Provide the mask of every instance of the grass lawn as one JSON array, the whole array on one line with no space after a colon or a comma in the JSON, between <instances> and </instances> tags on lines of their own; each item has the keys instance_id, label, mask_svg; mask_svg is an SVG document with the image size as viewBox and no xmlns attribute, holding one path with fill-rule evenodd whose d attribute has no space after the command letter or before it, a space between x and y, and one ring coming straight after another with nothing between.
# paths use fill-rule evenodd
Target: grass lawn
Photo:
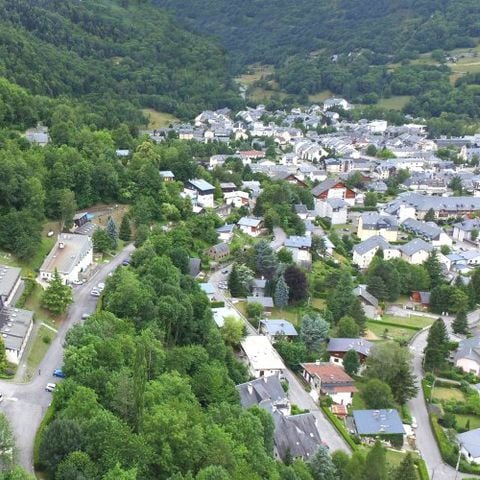
<instances>
[{"instance_id":1,"label":"grass lawn","mask_svg":"<svg viewBox=\"0 0 480 480\"><path fill-rule=\"evenodd\" d=\"M33 340L28 356L27 361L27 366L30 374L34 373L40 363L44 357L49 348L51 343L56 335L52 330L42 325L39 326L36 336Z\"/></svg>"},{"instance_id":2,"label":"grass lawn","mask_svg":"<svg viewBox=\"0 0 480 480\"><path fill-rule=\"evenodd\" d=\"M269 318L276 319L283 319L288 321L292 323L293 325L298 326L300 323L300 317L301 315L299 309L294 307L288 307L282 310L277 308L274 308Z\"/></svg>"},{"instance_id":3,"label":"grass lawn","mask_svg":"<svg viewBox=\"0 0 480 480\"><path fill-rule=\"evenodd\" d=\"M311 298L310 303L311 306L318 309L323 310L326 306L326 301L325 299L317 298Z\"/></svg>"},{"instance_id":4,"label":"grass lawn","mask_svg":"<svg viewBox=\"0 0 480 480\"><path fill-rule=\"evenodd\" d=\"M388 314L383 316L381 321L393 323L397 324L400 326L410 326L422 328L429 326L433 323L434 319L427 317L412 315L408 317L403 317L391 315Z\"/></svg>"},{"instance_id":5,"label":"grass lawn","mask_svg":"<svg viewBox=\"0 0 480 480\"><path fill-rule=\"evenodd\" d=\"M244 85L248 87L255 83L263 77L273 74L275 69L273 65L263 65L255 64L247 67L247 72L237 77L236 80L239 83Z\"/></svg>"},{"instance_id":6,"label":"grass lawn","mask_svg":"<svg viewBox=\"0 0 480 480\"><path fill-rule=\"evenodd\" d=\"M435 387L433 393L433 399L442 400L455 400L463 402L465 399L463 392L455 388Z\"/></svg>"},{"instance_id":7,"label":"grass lawn","mask_svg":"<svg viewBox=\"0 0 480 480\"><path fill-rule=\"evenodd\" d=\"M405 452L398 451L387 449L386 454L387 462L392 465L394 466L398 466L402 461L405 458L406 454ZM411 452L414 459L418 459L418 454L414 452Z\"/></svg>"},{"instance_id":8,"label":"grass lawn","mask_svg":"<svg viewBox=\"0 0 480 480\"><path fill-rule=\"evenodd\" d=\"M309 95L309 101L315 103L322 103L327 99L332 97L333 93L329 90L325 90L318 93L311 95Z\"/></svg>"},{"instance_id":9,"label":"grass lawn","mask_svg":"<svg viewBox=\"0 0 480 480\"><path fill-rule=\"evenodd\" d=\"M36 320L42 322L49 323L53 323L49 320L52 316L51 313L47 310L41 307L41 298L44 291L39 284L35 283L34 287L31 293L27 299L24 308L35 312Z\"/></svg>"},{"instance_id":10,"label":"grass lawn","mask_svg":"<svg viewBox=\"0 0 480 480\"><path fill-rule=\"evenodd\" d=\"M467 421L470 421L469 429L471 430L473 429L480 428L480 416L463 414L457 414L455 415L457 422L457 427L464 428L466 427Z\"/></svg>"},{"instance_id":11,"label":"grass lawn","mask_svg":"<svg viewBox=\"0 0 480 480\"><path fill-rule=\"evenodd\" d=\"M368 321L367 326L368 330L372 332L380 338L380 340L388 340L389 339L399 341L409 341L415 332L414 330L382 324L382 322L376 321ZM388 338L384 339L383 336L386 328Z\"/></svg>"},{"instance_id":12,"label":"grass lawn","mask_svg":"<svg viewBox=\"0 0 480 480\"><path fill-rule=\"evenodd\" d=\"M412 97L407 95L397 96L393 96L389 98L384 98L380 99L377 105L380 107L387 109L402 110Z\"/></svg>"},{"instance_id":13,"label":"grass lawn","mask_svg":"<svg viewBox=\"0 0 480 480\"><path fill-rule=\"evenodd\" d=\"M178 122L179 120L178 118L171 114L163 112L160 112L150 108L142 109L142 113L149 119L148 128L153 129L168 127L170 124Z\"/></svg>"}]
</instances>

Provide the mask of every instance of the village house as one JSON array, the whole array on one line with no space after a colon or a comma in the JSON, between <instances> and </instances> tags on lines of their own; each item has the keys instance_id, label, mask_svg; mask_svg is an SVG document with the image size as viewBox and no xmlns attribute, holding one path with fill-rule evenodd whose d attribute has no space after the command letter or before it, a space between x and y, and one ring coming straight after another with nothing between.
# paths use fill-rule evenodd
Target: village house
<instances>
[{"instance_id":1,"label":"village house","mask_svg":"<svg viewBox=\"0 0 480 480\"><path fill-rule=\"evenodd\" d=\"M214 301L215 299L216 288L210 283L200 283L199 286L201 290L205 293L210 301Z\"/></svg>"},{"instance_id":2,"label":"village house","mask_svg":"<svg viewBox=\"0 0 480 480\"><path fill-rule=\"evenodd\" d=\"M473 219L466 219L461 222L454 224L453 234L452 235L453 239L461 242L466 241L474 241L473 237L475 237L475 240L480 240L480 218L475 218ZM472 236L472 232L475 234Z\"/></svg>"},{"instance_id":3,"label":"village house","mask_svg":"<svg viewBox=\"0 0 480 480\"><path fill-rule=\"evenodd\" d=\"M224 242L222 242L211 247L207 250L207 254L212 260L219 261L224 259L230 255L230 252L228 244Z\"/></svg>"},{"instance_id":4,"label":"village house","mask_svg":"<svg viewBox=\"0 0 480 480\"><path fill-rule=\"evenodd\" d=\"M353 257L352 262L361 269L367 269L378 250L382 249L384 259L389 260L395 258L400 258L401 254L400 250L394 246L390 245L382 236L378 235L369 238L358 244L353 247Z\"/></svg>"},{"instance_id":5,"label":"village house","mask_svg":"<svg viewBox=\"0 0 480 480\"><path fill-rule=\"evenodd\" d=\"M232 239L233 238L235 225L233 224L226 224L222 226L217 228L216 231L218 235L219 240L223 241L221 242L229 243Z\"/></svg>"},{"instance_id":6,"label":"village house","mask_svg":"<svg viewBox=\"0 0 480 480\"><path fill-rule=\"evenodd\" d=\"M13 303L16 298L23 290L21 275L21 268L0 265L0 297L2 300L4 306L8 306Z\"/></svg>"},{"instance_id":7,"label":"village house","mask_svg":"<svg viewBox=\"0 0 480 480\"><path fill-rule=\"evenodd\" d=\"M55 270L57 270L64 283L69 284L79 280L79 275L87 269L93 262L93 245L90 237L83 235L60 233L56 243L44 261L39 271L40 279L49 282L53 277Z\"/></svg>"},{"instance_id":8,"label":"village house","mask_svg":"<svg viewBox=\"0 0 480 480\"><path fill-rule=\"evenodd\" d=\"M405 244L400 246L399 249L401 253L401 258L411 264L418 265L423 264L427 259L429 255L433 249L433 246L429 243L420 238L416 238Z\"/></svg>"},{"instance_id":9,"label":"village house","mask_svg":"<svg viewBox=\"0 0 480 480\"><path fill-rule=\"evenodd\" d=\"M289 339L293 339L298 336L298 334L294 326L289 322L283 319L270 319L266 320L261 320L260 325L260 332L268 337L273 344L278 337Z\"/></svg>"},{"instance_id":10,"label":"village house","mask_svg":"<svg viewBox=\"0 0 480 480\"><path fill-rule=\"evenodd\" d=\"M46 146L50 141L50 137L48 131L48 127L39 125L35 128L31 128L25 131L25 136L26 140L30 143L42 147Z\"/></svg>"},{"instance_id":11,"label":"village house","mask_svg":"<svg viewBox=\"0 0 480 480\"><path fill-rule=\"evenodd\" d=\"M292 258L295 263L306 268L311 268L312 257L310 251L312 245L312 241L311 237L307 236L289 236L284 243L284 247L289 250L292 254Z\"/></svg>"},{"instance_id":12,"label":"village house","mask_svg":"<svg viewBox=\"0 0 480 480\"><path fill-rule=\"evenodd\" d=\"M402 229L408 232L416 235L431 243L432 247L439 247L444 245L448 246L452 246L452 240L443 229L433 222L425 222L412 218L408 218L401 225Z\"/></svg>"},{"instance_id":13,"label":"village house","mask_svg":"<svg viewBox=\"0 0 480 480\"><path fill-rule=\"evenodd\" d=\"M338 365L343 366L343 359L346 353L350 350L354 350L358 354L360 362L363 364L368 357L374 344L367 340L359 338L330 338L328 343L327 350L330 356L330 362Z\"/></svg>"},{"instance_id":14,"label":"village house","mask_svg":"<svg viewBox=\"0 0 480 480\"><path fill-rule=\"evenodd\" d=\"M378 410L353 410L353 420L356 433L361 437L371 437L375 438L384 436L399 435L403 437L405 434L405 430L400 416L397 410L393 409L382 409Z\"/></svg>"},{"instance_id":15,"label":"village house","mask_svg":"<svg viewBox=\"0 0 480 480\"><path fill-rule=\"evenodd\" d=\"M252 296L259 297L263 297L265 294L265 290L267 281L263 278L256 278L252 280L251 285L251 290Z\"/></svg>"},{"instance_id":16,"label":"village house","mask_svg":"<svg viewBox=\"0 0 480 480\"><path fill-rule=\"evenodd\" d=\"M459 343L457 350L454 356L454 365L467 373L473 373L478 376L480 375L480 336L476 336L471 338L463 340Z\"/></svg>"},{"instance_id":17,"label":"village house","mask_svg":"<svg viewBox=\"0 0 480 480\"><path fill-rule=\"evenodd\" d=\"M414 291L412 292L411 293L410 300L414 303L419 304L421 307L427 309L430 305L431 292L418 291Z\"/></svg>"},{"instance_id":18,"label":"village house","mask_svg":"<svg viewBox=\"0 0 480 480\"><path fill-rule=\"evenodd\" d=\"M311 387L310 394L315 401L319 400L320 396L325 395L329 396L334 403L349 406L352 402L353 394L358 391L354 385L354 380L346 373L342 367L329 363L322 363L318 361L314 363L307 363L301 364L303 377Z\"/></svg>"},{"instance_id":19,"label":"village house","mask_svg":"<svg viewBox=\"0 0 480 480\"><path fill-rule=\"evenodd\" d=\"M390 215L381 215L375 212L366 212L361 215L358 222L357 235L362 241L374 236L380 235L389 242L395 242L398 238L398 224L396 218Z\"/></svg>"},{"instance_id":20,"label":"village house","mask_svg":"<svg viewBox=\"0 0 480 480\"><path fill-rule=\"evenodd\" d=\"M457 435L458 442L460 446L460 451L470 463L480 464L480 427Z\"/></svg>"},{"instance_id":21,"label":"village house","mask_svg":"<svg viewBox=\"0 0 480 480\"><path fill-rule=\"evenodd\" d=\"M259 236L262 232L263 224L263 219L259 218L251 217L243 217L238 221L237 225L242 232L250 236L255 237Z\"/></svg>"},{"instance_id":22,"label":"village house","mask_svg":"<svg viewBox=\"0 0 480 480\"><path fill-rule=\"evenodd\" d=\"M246 300L247 300L247 304L252 303L256 303L261 304L265 311L270 312L273 310L274 306L273 299L272 297L260 296L248 296Z\"/></svg>"},{"instance_id":23,"label":"village house","mask_svg":"<svg viewBox=\"0 0 480 480\"><path fill-rule=\"evenodd\" d=\"M6 359L12 363L18 366L22 357L29 339L33 326L33 312L31 311L15 308L4 303L4 298L0 295L0 331L5 349Z\"/></svg>"},{"instance_id":24,"label":"village house","mask_svg":"<svg viewBox=\"0 0 480 480\"><path fill-rule=\"evenodd\" d=\"M286 368L281 358L272 345L266 336L260 335L248 335L245 339L241 341L241 348L248 364L249 372L252 377L257 378L264 376L274 375L278 374L282 379Z\"/></svg>"},{"instance_id":25,"label":"village house","mask_svg":"<svg viewBox=\"0 0 480 480\"><path fill-rule=\"evenodd\" d=\"M323 103L323 110L325 111L329 110L333 108L340 108L347 111L352 109L353 108L351 104L346 100L342 98L328 98L330 99L326 99Z\"/></svg>"},{"instance_id":26,"label":"village house","mask_svg":"<svg viewBox=\"0 0 480 480\"><path fill-rule=\"evenodd\" d=\"M194 201L200 206L206 208L214 208L214 195L215 187L208 182L202 179L193 179L188 181L185 186L185 193Z\"/></svg>"},{"instance_id":27,"label":"village house","mask_svg":"<svg viewBox=\"0 0 480 480\"><path fill-rule=\"evenodd\" d=\"M345 183L337 179L327 179L319 184L311 190L312 195L314 196L315 202L323 201L334 198L337 199L342 199L351 206L355 206L355 199L356 195L354 191L346 186Z\"/></svg>"},{"instance_id":28,"label":"village house","mask_svg":"<svg viewBox=\"0 0 480 480\"><path fill-rule=\"evenodd\" d=\"M324 200L315 200L315 212L322 218L329 218L332 225L342 225L347 223L348 214L348 210L349 204L344 200L340 198L332 198Z\"/></svg>"},{"instance_id":29,"label":"village house","mask_svg":"<svg viewBox=\"0 0 480 480\"><path fill-rule=\"evenodd\" d=\"M175 181L175 176L173 172L169 170L163 170L165 171L160 171L159 173L164 182L171 182Z\"/></svg>"},{"instance_id":30,"label":"village house","mask_svg":"<svg viewBox=\"0 0 480 480\"><path fill-rule=\"evenodd\" d=\"M365 313L368 318L376 319L378 315L379 307L379 303L378 299L367 291L367 285L359 285L353 289L354 295L359 298Z\"/></svg>"},{"instance_id":31,"label":"village house","mask_svg":"<svg viewBox=\"0 0 480 480\"><path fill-rule=\"evenodd\" d=\"M236 208L240 208L240 207L249 205L249 195L247 192L236 190L230 192L224 193L224 201L226 205L230 205Z\"/></svg>"}]
</instances>

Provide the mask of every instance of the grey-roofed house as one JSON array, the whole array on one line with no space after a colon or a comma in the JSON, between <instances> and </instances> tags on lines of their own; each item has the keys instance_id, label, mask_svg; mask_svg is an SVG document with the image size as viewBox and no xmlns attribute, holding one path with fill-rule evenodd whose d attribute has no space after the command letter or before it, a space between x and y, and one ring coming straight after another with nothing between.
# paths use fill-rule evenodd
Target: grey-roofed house
<instances>
[{"instance_id":1,"label":"grey-roofed house","mask_svg":"<svg viewBox=\"0 0 480 480\"><path fill-rule=\"evenodd\" d=\"M477 239L480 239L478 233L480 230L480 221L479 217L474 219L466 219L461 222L456 223L455 222L452 237L453 235L453 239L459 241L472 240L472 232L476 231L478 236Z\"/></svg>"},{"instance_id":2,"label":"grey-roofed house","mask_svg":"<svg viewBox=\"0 0 480 480\"><path fill-rule=\"evenodd\" d=\"M312 195L315 197L315 201L324 201L328 199L335 198L340 198L346 201L349 205L353 206L355 203L356 193L351 189L346 186L345 183L338 179L331 178L324 181L320 183L311 190Z\"/></svg>"},{"instance_id":3,"label":"grey-roofed house","mask_svg":"<svg viewBox=\"0 0 480 480\"><path fill-rule=\"evenodd\" d=\"M254 217L243 217L238 221L237 225L243 233L245 233L251 236L255 237L261 234L261 232L263 225L263 219Z\"/></svg>"},{"instance_id":4,"label":"grey-roofed house","mask_svg":"<svg viewBox=\"0 0 480 480\"><path fill-rule=\"evenodd\" d=\"M405 430L398 411L394 409L383 409L379 410L353 410L353 417L356 431L359 436L373 436L373 437L385 435L405 435Z\"/></svg>"},{"instance_id":5,"label":"grey-roofed house","mask_svg":"<svg viewBox=\"0 0 480 480\"><path fill-rule=\"evenodd\" d=\"M358 224L357 235L362 241L374 236L380 235L388 241L397 241L398 235L398 223L396 217L389 215L381 215L375 212L366 212L360 216Z\"/></svg>"},{"instance_id":6,"label":"grey-roofed house","mask_svg":"<svg viewBox=\"0 0 480 480\"><path fill-rule=\"evenodd\" d=\"M201 207L210 208L214 208L214 195L215 187L208 182L203 179L191 179L186 182L185 187L185 193Z\"/></svg>"},{"instance_id":7,"label":"grey-roofed house","mask_svg":"<svg viewBox=\"0 0 480 480\"><path fill-rule=\"evenodd\" d=\"M227 243L223 242L218 244L214 245L207 250L207 255L212 259L216 261L222 260L230 255L230 251L229 246Z\"/></svg>"},{"instance_id":8,"label":"grey-roofed house","mask_svg":"<svg viewBox=\"0 0 480 480\"><path fill-rule=\"evenodd\" d=\"M78 280L80 273L84 272L93 262L93 245L90 237L85 235L61 233L58 237L57 241L40 268L40 278L45 281L50 281L53 276L56 269L63 281L67 284Z\"/></svg>"},{"instance_id":9,"label":"grey-roofed house","mask_svg":"<svg viewBox=\"0 0 480 480\"><path fill-rule=\"evenodd\" d=\"M374 345L367 340L360 338L330 338L328 343L327 350L330 356L330 362L341 365L343 365L343 359L346 353L350 350L355 350L359 357L360 362L364 363L370 354Z\"/></svg>"},{"instance_id":10,"label":"grey-roofed house","mask_svg":"<svg viewBox=\"0 0 480 480\"><path fill-rule=\"evenodd\" d=\"M454 362L455 366L468 373L473 373L478 376L480 375L480 336L476 336L471 338L460 341L456 352L454 356Z\"/></svg>"},{"instance_id":11,"label":"grey-roofed house","mask_svg":"<svg viewBox=\"0 0 480 480\"><path fill-rule=\"evenodd\" d=\"M258 406L264 408L272 413L275 408L285 415L290 415L290 404L288 397L283 388L278 374L266 376L237 385L236 388L239 393L240 398L240 402L243 408L250 408L254 406Z\"/></svg>"},{"instance_id":12,"label":"grey-roofed house","mask_svg":"<svg viewBox=\"0 0 480 480\"><path fill-rule=\"evenodd\" d=\"M308 269L311 267L312 257L310 251L312 243L312 239L311 236L289 236L284 243L284 247L288 249L292 254L292 259L296 264Z\"/></svg>"},{"instance_id":13,"label":"grey-roofed house","mask_svg":"<svg viewBox=\"0 0 480 480\"><path fill-rule=\"evenodd\" d=\"M470 431L458 434L457 437L460 447L461 453L465 456L467 460L473 463L480 464L480 428L475 429Z\"/></svg>"},{"instance_id":14,"label":"grey-roofed house","mask_svg":"<svg viewBox=\"0 0 480 480\"><path fill-rule=\"evenodd\" d=\"M275 425L274 435L275 453L275 457L284 461L288 458L308 460L313 457L322 444L322 441L316 423L316 419L312 413L306 413L298 415L289 416L285 416L278 412L274 412L273 416Z\"/></svg>"},{"instance_id":15,"label":"grey-roofed house","mask_svg":"<svg viewBox=\"0 0 480 480\"><path fill-rule=\"evenodd\" d=\"M209 283L200 283L199 286L202 291L206 294L210 301L214 300L214 295L216 292L216 290L213 284Z\"/></svg>"},{"instance_id":16,"label":"grey-roofed house","mask_svg":"<svg viewBox=\"0 0 480 480\"><path fill-rule=\"evenodd\" d=\"M31 143L42 147L47 145L50 141L50 137L48 133L48 127L42 126L38 126L35 128L28 129L25 133L25 138Z\"/></svg>"},{"instance_id":17,"label":"grey-roofed house","mask_svg":"<svg viewBox=\"0 0 480 480\"><path fill-rule=\"evenodd\" d=\"M19 364L23 354L33 327L33 312L26 310L14 308L3 303L3 300L0 296L0 332L5 348L6 356L8 361L15 364Z\"/></svg>"},{"instance_id":18,"label":"grey-roofed house","mask_svg":"<svg viewBox=\"0 0 480 480\"><path fill-rule=\"evenodd\" d=\"M452 240L443 230L443 229L433 222L425 222L412 218L408 218L402 222L401 227L406 231L414 234L432 243L432 246L438 246L445 245L452 246Z\"/></svg>"},{"instance_id":19,"label":"grey-roofed house","mask_svg":"<svg viewBox=\"0 0 480 480\"><path fill-rule=\"evenodd\" d=\"M379 302L377 298L368 292L366 285L359 285L353 289L354 295L359 298L363 309L367 317L372 319L376 319L378 315Z\"/></svg>"},{"instance_id":20,"label":"grey-roofed house","mask_svg":"<svg viewBox=\"0 0 480 480\"><path fill-rule=\"evenodd\" d=\"M378 250L383 250L384 260L389 260L395 258L399 258L401 254L398 248L389 244L382 236L378 235L369 238L358 244L353 247L353 263L361 269L367 268Z\"/></svg>"},{"instance_id":21,"label":"grey-roofed house","mask_svg":"<svg viewBox=\"0 0 480 480\"><path fill-rule=\"evenodd\" d=\"M256 278L252 280L251 285L251 290L252 296L259 297L263 297L265 293L266 283L267 283L266 279L262 278L258 279L259 278Z\"/></svg>"},{"instance_id":22,"label":"grey-roofed house","mask_svg":"<svg viewBox=\"0 0 480 480\"><path fill-rule=\"evenodd\" d=\"M160 175L165 182L172 182L175 180L175 176L173 172L169 170L165 170L159 172Z\"/></svg>"},{"instance_id":23,"label":"grey-roofed house","mask_svg":"<svg viewBox=\"0 0 480 480\"><path fill-rule=\"evenodd\" d=\"M266 319L260 321L260 332L268 337L273 344L278 337L284 337L290 339L299 336L294 326L289 322L283 319Z\"/></svg>"},{"instance_id":24,"label":"grey-roofed house","mask_svg":"<svg viewBox=\"0 0 480 480\"><path fill-rule=\"evenodd\" d=\"M401 256L404 260L411 264L423 264L427 259L430 253L433 249L433 246L431 244L420 238L416 238L405 244L400 246Z\"/></svg>"},{"instance_id":25,"label":"grey-roofed house","mask_svg":"<svg viewBox=\"0 0 480 480\"><path fill-rule=\"evenodd\" d=\"M386 193L388 189L388 187L385 182L381 181L376 181L372 182L368 185L368 189L371 191L379 193Z\"/></svg>"},{"instance_id":26,"label":"grey-roofed house","mask_svg":"<svg viewBox=\"0 0 480 480\"><path fill-rule=\"evenodd\" d=\"M0 299L1 297L5 305L10 305L21 288L22 283L21 276L21 268L0 265Z\"/></svg>"},{"instance_id":27,"label":"grey-roofed house","mask_svg":"<svg viewBox=\"0 0 480 480\"><path fill-rule=\"evenodd\" d=\"M201 260L198 258L189 258L189 275L195 278L200 274L201 264Z\"/></svg>"},{"instance_id":28,"label":"grey-roofed house","mask_svg":"<svg viewBox=\"0 0 480 480\"><path fill-rule=\"evenodd\" d=\"M230 242L233 237L234 232L235 224L227 224L217 228L216 231L218 235L220 240L224 242Z\"/></svg>"},{"instance_id":29,"label":"grey-roofed house","mask_svg":"<svg viewBox=\"0 0 480 480\"><path fill-rule=\"evenodd\" d=\"M274 305L272 297L258 296L248 296L247 299L247 303L258 303L262 305L265 310L269 311L273 309Z\"/></svg>"}]
</instances>

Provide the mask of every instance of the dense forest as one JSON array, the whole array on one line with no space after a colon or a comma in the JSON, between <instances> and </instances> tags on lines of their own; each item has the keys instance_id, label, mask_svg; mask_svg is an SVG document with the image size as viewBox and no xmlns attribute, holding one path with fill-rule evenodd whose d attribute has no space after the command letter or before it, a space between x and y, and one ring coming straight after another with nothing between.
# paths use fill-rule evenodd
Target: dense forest
<instances>
[{"instance_id":1,"label":"dense forest","mask_svg":"<svg viewBox=\"0 0 480 480\"><path fill-rule=\"evenodd\" d=\"M248 65L256 62L275 66L275 73L264 79L260 86L269 89L269 81L274 80L283 91L296 96L299 103L308 103L308 96L325 90L343 96L355 103L374 104L380 99L398 95L409 95L415 97L404 107L404 113L422 117L449 116L448 121L470 121L480 118L480 101L477 76L473 75L455 78L446 62L450 50L457 48L472 48L476 46L480 31L480 3L474 0L413 1L409 0L343 0L339 2L302 0L293 3L284 0L259 2L252 0L241 2L230 2L219 0L197 3L190 0L156 0L156 4L176 11L179 20L191 28L218 38L230 53L230 65L233 72L243 72ZM428 64L412 62L420 53L435 52L435 60Z\"/></svg>"},{"instance_id":2,"label":"dense forest","mask_svg":"<svg viewBox=\"0 0 480 480\"><path fill-rule=\"evenodd\" d=\"M0 0L0 75L35 94L53 97L66 96L84 102L113 126L119 120L139 124L141 120L139 107L149 107L188 119L202 109L237 105L238 100L226 68L224 53L218 45L204 37L191 33L177 26L165 12L147 3L102 1L44 0Z\"/></svg>"}]
</instances>

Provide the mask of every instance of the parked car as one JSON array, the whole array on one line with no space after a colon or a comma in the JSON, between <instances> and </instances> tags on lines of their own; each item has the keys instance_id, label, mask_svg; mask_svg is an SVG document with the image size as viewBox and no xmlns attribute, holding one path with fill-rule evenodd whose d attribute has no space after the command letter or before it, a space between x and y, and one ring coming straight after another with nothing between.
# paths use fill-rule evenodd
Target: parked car
<instances>
[{"instance_id":1,"label":"parked car","mask_svg":"<svg viewBox=\"0 0 480 480\"><path fill-rule=\"evenodd\" d=\"M130 258L127 258L123 260L122 263L123 266L127 266L129 265L131 260Z\"/></svg>"},{"instance_id":2,"label":"parked car","mask_svg":"<svg viewBox=\"0 0 480 480\"><path fill-rule=\"evenodd\" d=\"M53 392L55 390L56 386L56 384L54 383L47 383L46 387L45 388L46 391L49 392Z\"/></svg>"},{"instance_id":3,"label":"parked car","mask_svg":"<svg viewBox=\"0 0 480 480\"><path fill-rule=\"evenodd\" d=\"M101 296L101 292L96 289L94 289L91 291L91 295L95 297L99 297Z\"/></svg>"},{"instance_id":4,"label":"parked car","mask_svg":"<svg viewBox=\"0 0 480 480\"><path fill-rule=\"evenodd\" d=\"M84 313L81 318L84 320L90 317L92 315L88 313Z\"/></svg>"},{"instance_id":5,"label":"parked car","mask_svg":"<svg viewBox=\"0 0 480 480\"><path fill-rule=\"evenodd\" d=\"M60 368L54 369L53 376L60 378L65 378L65 374L63 372Z\"/></svg>"},{"instance_id":6,"label":"parked car","mask_svg":"<svg viewBox=\"0 0 480 480\"><path fill-rule=\"evenodd\" d=\"M414 430L415 429L418 427L416 419L414 416L412 416L411 421L411 426Z\"/></svg>"},{"instance_id":7,"label":"parked car","mask_svg":"<svg viewBox=\"0 0 480 480\"><path fill-rule=\"evenodd\" d=\"M223 270L220 272L224 275L225 275L229 274L229 270L227 269Z\"/></svg>"}]
</instances>

